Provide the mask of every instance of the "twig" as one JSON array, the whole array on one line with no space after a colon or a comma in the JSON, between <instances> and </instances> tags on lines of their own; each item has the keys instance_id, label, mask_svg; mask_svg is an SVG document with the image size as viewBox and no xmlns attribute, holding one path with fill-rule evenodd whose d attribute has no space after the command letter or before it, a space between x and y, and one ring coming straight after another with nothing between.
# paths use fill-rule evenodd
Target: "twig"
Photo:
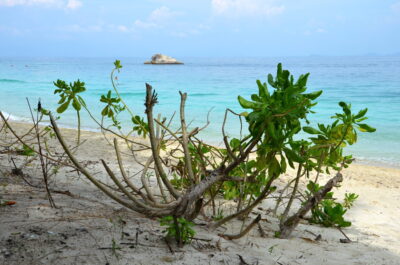
<instances>
[{"instance_id":1,"label":"twig","mask_svg":"<svg viewBox=\"0 0 400 265\"><path fill-rule=\"evenodd\" d=\"M248 233L256 224L258 224L261 219L261 214L259 214L243 231L238 234L233 235L221 234L218 235L224 238L229 240L238 239L242 237Z\"/></svg>"},{"instance_id":2,"label":"twig","mask_svg":"<svg viewBox=\"0 0 400 265\"><path fill-rule=\"evenodd\" d=\"M166 244L169 250L173 255L174 253L174 251L171 246L167 238L165 237L164 236L164 241Z\"/></svg>"},{"instance_id":3,"label":"twig","mask_svg":"<svg viewBox=\"0 0 400 265\"><path fill-rule=\"evenodd\" d=\"M245 261L243 257L239 254L236 255L238 256L240 261L240 265L251 265Z\"/></svg>"},{"instance_id":4,"label":"twig","mask_svg":"<svg viewBox=\"0 0 400 265\"><path fill-rule=\"evenodd\" d=\"M47 167L45 163L42 150L38 125L35 120L30 103L28 99L29 98L26 98L29 108L31 115L32 120L34 124L36 123L35 128L36 135L39 152L39 155L42 172L46 191L50 205L53 208L57 208L57 207L51 195L48 184L48 176ZM38 107L37 114L40 111ZM40 107L40 100L38 104ZM37 116L37 121L39 120Z\"/></svg>"}]
</instances>

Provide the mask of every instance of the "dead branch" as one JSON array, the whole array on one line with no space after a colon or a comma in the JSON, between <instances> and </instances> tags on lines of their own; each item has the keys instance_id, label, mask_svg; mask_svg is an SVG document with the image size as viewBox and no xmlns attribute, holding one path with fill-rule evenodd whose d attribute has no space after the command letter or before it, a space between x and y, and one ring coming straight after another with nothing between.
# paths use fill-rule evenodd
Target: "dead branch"
<instances>
[{"instance_id":1,"label":"dead branch","mask_svg":"<svg viewBox=\"0 0 400 265\"><path fill-rule=\"evenodd\" d=\"M288 238L300 221L305 215L323 199L328 192L332 190L332 188L344 179L342 175L339 171L335 176L328 181L323 188L310 197L296 213L290 217L283 223L280 226L280 238Z\"/></svg>"},{"instance_id":2,"label":"dead branch","mask_svg":"<svg viewBox=\"0 0 400 265\"><path fill-rule=\"evenodd\" d=\"M260 214L244 229L239 234L231 235L224 234L220 234L218 235L226 239L231 240L238 239L242 237L248 233L254 226L258 224L261 219L261 215Z\"/></svg>"}]
</instances>

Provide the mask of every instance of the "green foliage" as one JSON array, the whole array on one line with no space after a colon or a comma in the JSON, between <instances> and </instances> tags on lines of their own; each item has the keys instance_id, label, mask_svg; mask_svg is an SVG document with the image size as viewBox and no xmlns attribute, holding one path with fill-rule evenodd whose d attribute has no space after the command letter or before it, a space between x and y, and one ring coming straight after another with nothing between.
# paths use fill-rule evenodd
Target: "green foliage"
<instances>
[{"instance_id":1,"label":"green foliage","mask_svg":"<svg viewBox=\"0 0 400 265\"><path fill-rule=\"evenodd\" d=\"M178 190L183 190L185 188L189 187L191 183L189 179L187 178L183 178L177 174L176 173L172 173L172 177L173 177L170 181L173 186Z\"/></svg>"},{"instance_id":2,"label":"green foliage","mask_svg":"<svg viewBox=\"0 0 400 265\"><path fill-rule=\"evenodd\" d=\"M295 82L293 77L288 70L283 70L279 63L275 79L270 73L268 76L268 83L274 90L270 93L267 84L257 81L258 89L258 94L251 95L251 101L247 100L240 96L238 98L240 104L243 108L251 110L249 114L244 114L249 125L249 131L252 137L260 138L260 143L258 146L257 159L256 161L259 166L265 165L268 172L268 177L275 178L286 171L288 162L292 167L293 163L301 161L300 146L296 146L293 136L301 130L301 120L306 120L306 116L310 111L311 107L317 105L313 101L321 95L322 91L310 93L305 93L309 74L301 75Z\"/></svg>"},{"instance_id":3,"label":"green foliage","mask_svg":"<svg viewBox=\"0 0 400 265\"><path fill-rule=\"evenodd\" d=\"M269 254L272 254L275 247L278 246L277 244L275 245L273 245L270 247L268 249Z\"/></svg>"},{"instance_id":4,"label":"green foliage","mask_svg":"<svg viewBox=\"0 0 400 265\"><path fill-rule=\"evenodd\" d=\"M343 206L348 209L350 209L353 205L355 201L355 200L360 196L354 193L346 193L345 196Z\"/></svg>"},{"instance_id":5,"label":"green foliage","mask_svg":"<svg viewBox=\"0 0 400 265\"><path fill-rule=\"evenodd\" d=\"M276 76L268 75L268 84L257 81L258 94L252 94L250 101L239 96L238 100L241 106L248 111L239 114L245 117L249 127L250 139L258 139L257 151L256 156L243 162L231 172L231 176L242 177L246 182L228 181L223 182L221 191L226 199L232 199L251 200L257 197L266 183L286 172L288 166L295 168L301 165L304 171L303 175L309 176L312 171L322 172L323 168L328 174L332 170L339 170L342 166L347 167L353 160L351 155L343 156L343 148L357 142L357 132L375 132L374 128L362 122L366 119L367 108L362 110L355 114L352 113L351 105L343 102L339 102L342 112L335 115L331 124L318 124L314 128L309 121L307 116L313 112L311 108L317 104L315 100L323 93L319 91L310 93L306 92L309 74L300 75L296 81L289 71L282 69L282 65L278 64ZM347 208L333 200L333 192L329 192L319 206L314 209L315 222L341 226L346 226L351 224L344 220L343 216ZM233 138L228 144L234 156L239 156L242 151L246 149L249 141ZM316 183L310 182L307 187L309 195L318 191L321 187ZM299 139L298 135L302 130L311 136L307 139Z\"/></svg>"},{"instance_id":6,"label":"green foliage","mask_svg":"<svg viewBox=\"0 0 400 265\"><path fill-rule=\"evenodd\" d=\"M249 111L239 114L246 118L250 135L246 139L257 139L258 141L256 157L242 162L237 168L232 171L231 175L241 177L247 180L244 184L236 181L226 181L223 185L223 191L225 199L232 199L240 196L245 200L254 198L261 194L262 189L267 183L285 173L288 165L294 168L296 163L304 163L306 159L306 150L311 143L304 140L297 141L293 137L301 131L301 124L303 120L308 123L307 114L312 112L311 108L317 104L313 101L321 95L322 91L310 93L306 93L309 74L301 75L296 81L288 70L283 70L281 64L278 64L276 76L268 75L268 84L257 80L258 94L251 95L251 100L247 100L240 96L238 98L240 105ZM234 156L238 156L247 146L249 141L237 139L232 139L229 144ZM270 193L276 188L271 187Z\"/></svg>"},{"instance_id":7,"label":"green foliage","mask_svg":"<svg viewBox=\"0 0 400 265\"><path fill-rule=\"evenodd\" d=\"M103 119L107 118L111 120L111 126L112 126L120 130L122 129L121 122L118 118L119 114L127 110L131 116L131 120L133 124L133 131L139 135L145 137L148 133L148 125L142 117L133 114L132 112L124 102L119 93L116 82L117 78L118 77L114 76L115 72L119 72L122 67L120 60L116 60L114 63L114 68L111 73L111 80L112 86L116 95L114 98L110 89L107 93L100 96L100 102L105 104L101 111L102 120L101 125L103 127ZM60 95L59 105L57 109L57 113L63 113L68 109L70 105L77 111L78 119L78 139L79 141L80 119L79 112L83 106L88 111L90 116L95 119L89 111L84 100L78 93L86 92L85 83L78 80L73 83L68 83L62 80L58 80L53 84L58 88L53 92ZM43 114L48 115L48 111L44 110Z\"/></svg>"},{"instance_id":8,"label":"green foliage","mask_svg":"<svg viewBox=\"0 0 400 265\"><path fill-rule=\"evenodd\" d=\"M117 96L114 100L113 104L120 103L121 101L121 105L116 105L119 107L117 108L114 107L114 111L118 113L127 110L131 116L131 120L133 124L133 131L137 133L139 136L143 136L145 138L149 131L148 125L144 120L143 118L137 115L134 115L127 105L125 103L121 97L118 90L116 83L113 81L117 79L114 76L115 71L120 72L120 70L123 66L121 64L120 60L116 60L114 63L114 68L111 73L111 80L113 88L117 95ZM107 112L112 116L107 116L112 119L113 123L113 126L117 126L120 130L120 123L117 119L116 116L114 116L112 112Z\"/></svg>"},{"instance_id":9,"label":"green foliage","mask_svg":"<svg viewBox=\"0 0 400 265\"><path fill-rule=\"evenodd\" d=\"M55 139L56 137L56 136L53 130L50 126L47 126L43 129L49 134L50 138Z\"/></svg>"},{"instance_id":10,"label":"green foliage","mask_svg":"<svg viewBox=\"0 0 400 265\"><path fill-rule=\"evenodd\" d=\"M118 70L122 68L122 66L120 60L116 60L114 63L115 69Z\"/></svg>"},{"instance_id":11,"label":"green foliage","mask_svg":"<svg viewBox=\"0 0 400 265\"><path fill-rule=\"evenodd\" d=\"M358 195L351 193L345 195L344 203L338 203L333 196L334 192L328 192L324 198L321 202L311 209L312 216L310 222L312 223L321 224L327 227L346 227L351 226L351 222L345 220L344 216L347 210L351 208L354 202L358 197ZM307 187L307 195L310 196L319 191L322 187L315 183L310 181Z\"/></svg>"},{"instance_id":12,"label":"green foliage","mask_svg":"<svg viewBox=\"0 0 400 265\"><path fill-rule=\"evenodd\" d=\"M224 212L220 207L219 209L218 207L217 212L215 216L213 216L213 220L216 221L218 221L224 218Z\"/></svg>"},{"instance_id":13,"label":"green foliage","mask_svg":"<svg viewBox=\"0 0 400 265\"><path fill-rule=\"evenodd\" d=\"M160 219L160 225L162 226L166 226L165 233L167 238L175 238L177 242L182 242L183 244L190 243L190 242L195 235L197 233L191 228L195 225L192 222L188 221L184 218L182 217L176 218L177 223L175 223L174 218L173 216L167 216Z\"/></svg>"},{"instance_id":14,"label":"green foliage","mask_svg":"<svg viewBox=\"0 0 400 265\"><path fill-rule=\"evenodd\" d=\"M112 93L110 89L107 94L108 95L101 95L100 102L101 102L106 104L106 106L102 109L101 114L103 117L107 117L111 119L113 123L113 126L119 128L117 129L121 129L121 127L120 123L117 119L116 116L121 112L125 110L125 108L123 105L119 104L121 100L117 97L112 97Z\"/></svg>"},{"instance_id":15,"label":"green foliage","mask_svg":"<svg viewBox=\"0 0 400 265\"><path fill-rule=\"evenodd\" d=\"M33 156L35 155L35 151L29 146L24 144L22 147L22 149L18 149L17 151L20 155L27 156Z\"/></svg>"},{"instance_id":16,"label":"green foliage","mask_svg":"<svg viewBox=\"0 0 400 265\"><path fill-rule=\"evenodd\" d=\"M77 95L83 92L86 90L85 85L85 83L80 81L79 79L72 84L72 83L67 84L65 81L61 80L58 79L54 84L58 89L54 89L54 94L59 94L60 96L60 100L58 101L59 107L58 107L56 112L61 113L65 112L68 108L71 102L72 102L72 106L76 111L80 111L82 106L87 106L81 96Z\"/></svg>"},{"instance_id":17,"label":"green foliage","mask_svg":"<svg viewBox=\"0 0 400 265\"><path fill-rule=\"evenodd\" d=\"M348 211L343 206L343 205L331 199L324 199L315 207L311 210L312 216L311 223L321 224L327 227L337 226L340 227L346 227L351 226L351 222L344 220L344 214Z\"/></svg>"},{"instance_id":18,"label":"green foliage","mask_svg":"<svg viewBox=\"0 0 400 265\"><path fill-rule=\"evenodd\" d=\"M345 168L352 162L352 156L343 156L343 148L347 146L356 143L358 138L357 131L370 133L375 131L376 129L364 123L359 122L366 120L365 114L367 113L367 109L363 109L356 114L352 114L351 105L340 101L339 105L342 109L343 113L336 113L336 115L332 117L334 120L331 124L327 125L322 124L318 124L318 128L315 128L307 126L303 127L303 131L313 136L310 139L312 143L308 151L309 157L318 160L318 162L314 162L309 160L307 164L310 169L318 169L321 164L326 166L326 172L329 173L329 167L337 171L339 168L338 164L342 162Z\"/></svg>"},{"instance_id":19,"label":"green foliage","mask_svg":"<svg viewBox=\"0 0 400 265\"><path fill-rule=\"evenodd\" d=\"M148 133L149 129L148 125L144 120L143 118L137 115L133 116L132 117L132 123L134 124L133 129L133 131L136 131L138 135L140 135L144 137L145 138Z\"/></svg>"},{"instance_id":20,"label":"green foliage","mask_svg":"<svg viewBox=\"0 0 400 265\"><path fill-rule=\"evenodd\" d=\"M112 237L112 242L111 249L112 255L114 255L118 260L120 257L120 256L118 252L119 251L123 250L122 249L117 243L115 239L113 238Z\"/></svg>"}]
</instances>

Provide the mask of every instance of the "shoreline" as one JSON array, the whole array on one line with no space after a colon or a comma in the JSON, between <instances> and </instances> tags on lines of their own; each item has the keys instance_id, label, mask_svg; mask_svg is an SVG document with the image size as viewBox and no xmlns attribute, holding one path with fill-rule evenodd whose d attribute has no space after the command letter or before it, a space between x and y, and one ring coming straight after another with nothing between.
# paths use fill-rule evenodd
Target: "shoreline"
<instances>
[{"instance_id":1,"label":"shoreline","mask_svg":"<svg viewBox=\"0 0 400 265\"><path fill-rule=\"evenodd\" d=\"M362 158L362 159L355 157L355 161L352 164L364 166L371 166L379 168L384 168L395 169L400 170L400 162L399 162L395 164L388 162L384 162L376 160ZM97 133L101 134L101 131L98 127L98 129L87 127L82 127L81 132L93 133L97 134ZM27 121L21 118L14 120L10 118L8 122L13 123L27 125L31 124L32 123ZM67 129L77 131L77 129L71 126L66 125L62 123L58 123L59 127L62 129ZM40 123L41 126L46 126L50 124L51 123L45 121ZM6 112L2 113L7 117L15 117L15 116ZM220 145L215 143L216 142L211 143L209 141L205 142L210 145L216 146ZM141 139L143 138L138 136L134 135L132 137L137 139ZM220 140L222 146L222 139L221 141Z\"/></svg>"}]
</instances>

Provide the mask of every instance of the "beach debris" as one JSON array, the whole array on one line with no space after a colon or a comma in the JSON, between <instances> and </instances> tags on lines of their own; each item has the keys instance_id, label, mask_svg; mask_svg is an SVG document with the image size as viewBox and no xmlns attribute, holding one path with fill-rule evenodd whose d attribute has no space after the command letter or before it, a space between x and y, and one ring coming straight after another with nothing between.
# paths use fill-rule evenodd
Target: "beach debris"
<instances>
[{"instance_id":1,"label":"beach debris","mask_svg":"<svg viewBox=\"0 0 400 265\"><path fill-rule=\"evenodd\" d=\"M311 231L306 229L305 232L306 232L314 236L315 236L314 241L320 241L322 239L322 235L321 234L317 234Z\"/></svg>"},{"instance_id":2,"label":"beach debris","mask_svg":"<svg viewBox=\"0 0 400 265\"><path fill-rule=\"evenodd\" d=\"M249 263L246 261L245 260L240 254L237 254L238 257L240 261L240 265L249 265L258 264L258 260L254 262L250 263Z\"/></svg>"},{"instance_id":3,"label":"beach debris","mask_svg":"<svg viewBox=\"0 0 400 265\"><path fill-rule=\"evenodd\" d=\"M16 203L15 201L1 200L0 201L0 206L10 206L16 204Z\"/></svg>"},{"instance_id":4,"label":"beach debris","mask_svg":"<svg viewBox=\"0 0 400 265\"><path fill-rule=\"evenodd\" d=\"M258 224L261 219L261 215L259 214L248 226L239 233L234 235L221 234L217 234L221 237L227 240L231 240L238 239L242 237L248 233L254 226Z\"/></svg>"},{"instance_id":5,"label":"beach debris","mask_svg":"<svg viewBox=\"0 0 400 265\"><path fill-rule=\"evenodd\" d=\"M150 61L145 61L144 64L183 64L183 62L181 62L172 57L166 55L160 54L156 54L154 55L153 55Z\"/></svg>"},{"instance_id":6,"label":"beach debris","mask_svg":"<svg viewBox=\"0 0 400 265\"><path fill-rule=\"evenodd\" d=\"M258 223L258 229L262 238L267 237L267 235L262 227L260 223Z\"/></svg>"}]
</instances>

